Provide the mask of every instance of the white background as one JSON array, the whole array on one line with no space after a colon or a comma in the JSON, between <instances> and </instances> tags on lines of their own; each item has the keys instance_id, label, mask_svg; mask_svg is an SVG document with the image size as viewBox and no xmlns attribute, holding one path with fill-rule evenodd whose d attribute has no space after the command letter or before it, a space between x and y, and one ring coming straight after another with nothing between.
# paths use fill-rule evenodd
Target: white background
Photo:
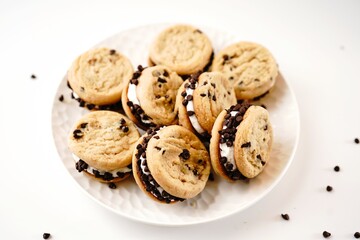
<instances>
[{"instance_id":1,"label":"white background","mask_svg":"<svg viewBox=\"0 0 360 240\"><path fill-rule=\"evenodd\" d=\"M332 233L332 239L354 239L353 233L360 230L360 144L354 144L354 138L360 136L360 1L224 1L157 1L107 1L8 1L0 0L0 140L0 239L42 239L42 232L50 232L53 239L196 239L322 239L322 232L326 230ZM281 72L293 88L299 104L301 120L300 143L293 162L283 179L268 195L248 209L223 219L200 225L181 227L163 227L134 222L117 215L99 205L83 193L74 183L60 161L52 139L51 126L51 108L57 87L74 58L100 41L123 30L142 25L162 22L186 23L204 25L231 32L246 40L258 42L269 48L279 63ZM291 220L287 221L281 220L280 213L289 213ZM332 170L335 165L340 165L341 171L337 173ZM328 184L335 189L330 193L325 190ZM37 75L36 81L30 78L31 73Z\"/></svg>"}]
</instances>

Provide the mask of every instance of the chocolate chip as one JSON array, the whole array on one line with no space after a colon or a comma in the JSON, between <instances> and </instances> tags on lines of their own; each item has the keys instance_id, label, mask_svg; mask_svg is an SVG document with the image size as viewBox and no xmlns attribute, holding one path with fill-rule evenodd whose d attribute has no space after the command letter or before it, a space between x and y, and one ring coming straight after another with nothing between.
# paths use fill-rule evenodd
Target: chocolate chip
<instances>
[{"instance_id":1,"label":"chocolate chip","mask_svg":"<svg viewBox=\"0 0 360 240\"><path fill-rule=\"evenodd\" d=\"M195 32L202 34L202 31L198 29L196 29Z\"/></svg>"},{"instance_id":2,"label":"chocolate chip","mask_svg":"<svg viewBox=\"0 0 360 240\"><path fill-rule=\"evenodd\" d=\"M77 172L83 172L81 171L87 170L88 166L88 164L82 160L80 159L77 163L76 161L75 167L77 168L75 169L79 171Z\"/></svg>"},{"instance_id":3,"label":"chocolate chip","mask_svg":"<svg viewBox=\"0 0 360 240\"><path fill-rule=\"evenodd\" d=\"M265 125L264 127L264 131L266 131L268 129L268 125Z\"/></svg>"},{"instance_id":4,"label":"chocolate chip","mask_svg":"<svg viewBox=\"0 0 360 240\"><path fill-rule=\"evenodd\" d=\"M116 50L112 49L110 51L110 55L114 55L116 52Z\"/></svg>"},{"instance_id":5,"label":"chocolate chip","mask_svg":"<svg viewBox=\"0 0 360 240\"><path fill-rule=\"evenodd\" d=\"M340 167L339 166L335 166L334 169L335 172L339 172L340 171Z\"/></svg>"},{"instance_id":6,"label":"chocolate chip","mask_svg":"<svg viewBox=\"0 0 360 240\"><path fill-rule=\"evenodd\" d=\"M235 118L236 122L240 122L239 123L243 120L243 117L240 115Z\"/></svg>"},{"instance_id":7,"label":"chocolate chip","mask_svg":"<svg viewBox=\"0 0 360 240\"><path fill-rule=\"evenodd\" d=\"M50 239L48 238L52 235L49 233L43 233L43 239Z\"/></svg>"},{"instance_id":8,"label":"chocolate chip","mask_svg":"<svg viewBox=\"0 0 360 240\"><path fill-rule=\"evenodd\" d=\"M193 96L192 95L188 95L187 97L186 95L186 100L191 101L193 100Z\"/></svg>"},{"instance_id":9,"label":"chocolate chip","mask_svg":"<svg viewBox=\"0 0 360 240\"><path fill-rule=\"evenodd\" d=\"M168 77L169 75L169 74L165 69L163 75L163 76Z\"/></svg>"},{"instance_id":10,"label":"chocolate chip","mask_svg":"<svg viewBox=\"0 0 360 240\"><path fill-rule=\"evenodd\" d=\"M259 82L261 80L257 79L254 79L255 82Z\"/></svg>"},{"instance_id":11,"label":"chocolate chip","mask_svg":"<svg viewBox=\"0 0 360 240\"><path fill-rule=\"evenodd\" d=\"M73 137L76 139L82 138L84 134L80 129L77 129L73 131Z\"/></svg>"},{"instance_id":12,"label":"chocolate chip","mask_svg":"<svg viewBox=\"0 0 360 240\"><path fill-rule=\"evenodd\" d=\"M360 233L359 232L355 232L354 235L355 238L358 239L360 238Z\"/></svg>"},{"instance_id":13,"label":"chocolate chip","mask_svg":"<svg viewBox=\"0 0 360 240\"><path fill-rule=\"evenodd\" d=\"M182 97L185 97L187 95L186 91L183 91L181 94Z\"/></svg>"},{"instance_id":14,"label":"chocolate chip","mask_svg":"<svg viewBox=\"0 0 360 240\"><path fill-rule=\"evenodd\" d=\"M121 118L120 121L121 126L122 125L126 124L126 123L125 119Z\"/></svg>"},{"instance_id":15,"label":"chocolate chip","mask_svg":"<svg viewBox=\"0 0 360 240\"><path fill-rule=\"evenodd\" d=\"M161 138L157 135L152 138L156 139L160 139Z\"/></svg>"},{"instance_id":16,"label":"chocolate chip","mask_svg":"<svg viewBox=\"0 0 360 240\"><path fill-rule=\"evenodd\" d=\"M189 150L185 149L183 149L182 153L180 153L179 157L184 159L187 160L190 158L190 154Z\"/></svg>"},{"instance_id":17,"label":"chocolate chip","mask_svg":"<svg viewBox=\"0 0 360 240\"><path fill-rule=\"evenodd\" d=\"M105 172L103 176L102 175L103 179L103 180L108 181L110 181L114 179L113 175L109 172Z\"/></svg>"},{"instance_id":18,"label":"chocolate chip","mask_svg":"<svg viewBox=\"0 0 360 240\"><path fill-rule=\"evenodd\" d=\"M187 115L190 116L194 115L196 113L193 111L187 111Z\"/></svg>"},{"instance_id":19,"label":"chocolate chip","mask_svg":"<svg viewBox=\"0 0 360 240\"><path fill-rule=\"evenodd\" d=\"M138 65L137 69L139 69L137 70L141 72L146 68L142 67L142 65Z\"/></svg>"},{"instance_id":20,"label":"chocolate chip","mask_svg":"<svg viewBox=\"0 0 360 240\"><path fill-rule=\"evenodd\" d=\"M88 124L89 123L81 123L80 126L82 128L86 128Z\"/></svg>"},{"instance_id":21,"label":"chocolate chip","mask_svg":"<svg viewBox=\"0 0 360 240\"><path fill-rule=\"evenodd\" d=\"M233 168L233 164L231 163L226 163L226 165L225 166L228 171L231 171Z\"/></svg>"},{"instance_id":22,"label":"chocolate chip","mask_svg":"<svg viewBox=\"0 0 360 240\"><path fill-rule=\"evenodd\" d=\"M194 89L193 90L196 88L196 85L194 84L190 84L190 89Z\"/></svg>"},{"instance_id":23,"label":"chocolate chip","mask_svg":"<svg viewBox=\"0 0 360 240\"><path fill-rule=\"evenodd\" d=\"M230 75L229 80L233 80L234 78L235 77L231 76Z\"/></svg>"},{"instance_id":24,"label":"chocolate chip","mask_svg":"<svg viewBox=\"0 0 360 240\"><path fill-rule=\"evenodd\" d=\"M184 86L184 88L187 88L191 85L189 83L185 83Z\"/></svg>"},{"instance_id":25,"label":"chocolate chip","mask_svg":"<svg viewBox=\"0 0 360 240\"><path fill-rule=\"evenodd\" d=\"M108 183L110 184L108 185L110 189L116 189L116 187L117 187L115 183L111 182L112 183Z\"/></svg>"},{"instance_id":26,"label":"chocolate chip","mask_svg":"<svg viewBox=\"0 0 360 240\"><path fill-rule=\"evenodd\" d=\"M85 102L82 100L80 100L79 105L80 107L84 107L85 106Z\"/></svg>"},{"instance_id":27,"label":"chocolate chip","mask_svg":"<svg viewBox=\"0 0 360 240\"><path fill-rule=\"evenodd\" d=\"M127 104L127 106L132 107L133 105L134 104L130 101L128 101Z\"/></svg>"},{"instance_id":28,"label":"chocolate chip","mask_svg":"<svg viewBox=\"0 0 360 240\"><path fill-rule=\"evenodd\" d=\"M158 82L162 83L166 83L168 82L164 79L159 77L157 80Z\"/></svg>"},{"instance_id":29,"label":"chocolate chip","mask_svg":"<svg viewBox=\"0 0 360 240\"><path fill-rule=\"evenodd\" d=\"M122 130L124 131L122 132L126 132L125 133L129 131L129 127L128 126L124 126Z\"/></svg>"},{"instance_id":30,"label":"chocolate chip","mask_svg":"<svg viewBox=\"0 0 360 240\"><path fill-rule=\"evenodd\" d=\"M251 147L251 142L247 142L243 144L242 143L241 148L246 148Z\"/></svg>"},{"instance_id":31,"label":"chocolate chip","mask_svg":"<svg viewBox=\"0 0 360 240\"><path fill-rule=\"evenodd\" d=\"M267 163L265 161L261 160L262 167L263 166Z\"/></svg>"},{"instance_id":32,"label":"chocolate chip","mask_svg":"<svg viewBox=\"0 0 360 240\"><path fill-rule=\"evenodd\" d=\"M216 84L215 83L211 83L211 86L213 86L213 88L216 88Z\"/></svg>"},{"instance_id":33,"label":"chocolate chip","mask_svg":"<svg viewBox=\"0 0 360 240\"><path fill-rule=\"evenodd\" d=\"M216 97L217 96L213 95L212 100L215 101L216 101Z\"/></svg>"},{"instance_id":34,"label":"chocolate chip","mask_svg":"<svg viewBox=\"0 0 360 240\"><path fill-rule=\"evenodd\" d=\"M358 138L355 138L354 141L356 144L359 144L360 142Z\"/></svg>"},{"instance_id":35,"label":"chocolate chip","mask_svg":"<svg viewBox=\"0 0 360 240\"><path fill-rule=\"evenodd\" d=\"M332 234L326 231L323 232L323 237L326 238L330 237L331 235Z\"/></svg>"},{"instance_id":36,"label":"chocolate chip","mask_svg":"<svg viewBox=\"0 0 360 240\"><path fill-rule=\"evenodd\" d=\"M231 141L227 141L226 144L228 147L232 147L233 146L233 142Z\"/></svg>"},{"instance_id":37,"label":"chocolate chip","mask_svg":"<svg viewBox=\"0 0 360 240\"><path fill-rule=\"evenodd\" d=\"M208 84L208 82L206 80L203 84L204 86Z\"/></svg>"},{"instance_id":38,"label":"chocolate chip","mask_svg":"<svg viewBox=\"0 0 360 240\"><path fill-rule=\"evenodd\" d=\"M263 160L262 159L260 154L259 154L255 157L259 160Z\"/></svg>"},{"instance_id":39,"label":"chocolate chip","mask_svg":"<svg viewBox=\"0 0 360 240\"><path fill-rule=\"evenodd\" d=\"M225 157L221 157L220 160L221 163L224 164L227 162L227 158Z\"/></svg>"},{"instance_id":40,"label":"chocolate chip","mask_svg":"<svg viewBox=\"0 0 360 240\"><path fill-rule=\"evenodd\" d=\"M163 150L162 153L162 155L164 155L166 151L167 150Z\"/></svg>"},{"instance_id":41,"label":"chocolate chip","mask_svg":"<svg viewBox=\"0 0 360 240\"><path fill-rule=\"evenodd\" d=\"M185 98L182 102L182 103L185 107L188 103L188 102Z\"/></svg>"},{"instance_id":42,"label":"chocolate chip","mask_svg":"<svg viewBox=\"0 0 360 240\"><path fill-rule=\"evenodd\" d=\"M93 104L86 104L86 107L90 110L94 109L95 107L95 105Z\"/></svg>"},{"instance_id":43,"label":"chocolate chip","mask_svg":"<svg viewBox=\"0 0 360 240\"><path fill-rule=\"evenodd\" d=\"M226 61L230 59L230 57L228 55L224 54L223 56L223 60Z\"/></svg>"},{"instance_id":44,"label":"chocolate chip","mask_svg":"<svg viewBox=\"0 0 360 240\"><path fill-rule=\"evenodd\" d=\"M290 218L288 214L281 214L281 216L283 219L288 221Z\"/></svg>"},{"instance_id":45,"label":"chocolate chip","mask_svg":"<svg viewBox=\"0 0 360 240\"><path fill-rule=\"evenodd\" d=\"M138 79L131 79L130 82L131 84L138 85L139 81L138 83Z\"/></svg>"},{"instance_id":46,"label":"chocolate chip","mask_svg":"<svg viewBox=\"0 0 360 240\"><path fill-rule=\"evenodd\" d=\"M64 98L64 96L62 95L60 95L59 100L61 102L63 102Z\"/></svg>"},{"instance_id":47,"label":"chocolate chip","mask_svg":"<svg viewBox=\"0 0 360 240\"><path fill-rule=\"evenodd\" d=\"M259 105L265 109L267 109L267 107L263 104Z\"/></svg>"},{"instance_id":48,"label":"chocolate chip","mask_svg":"<svg viewBox=\"0 0 360 240\"><path fill-rule=\"evenodd\" d=\"M207 95L205 93L201 93L200 95L201 97L205 97Z\"/></svg>"},{"instance_id":49,"label":"chocolate chip","mask_svg":"<svg viewBox=\"0 0 360 240\"><path fill-rule=\"evenodd\" d=\"M97 170L93 169L93 171L92 171L96 178L100 178L101 176L100 172Z\"/></svg>"},{"instance_id":50,"label":"chocolate chip","mask_svg":"<svg viewBox=\"0 0 360 240\"><path fill-rule=\"evenodd\" d=\"M32 74L31 77L32 79L36 79L37 78L36 75Z\"/></svg>"},{"instance_id":51,"label":"chocolate chip","mask_svg":"<svg viewBox=\"0 0 360 240\"><path fill-rule=\"evenodd\" d=\"M155 146L155 149L159 151L161 150L161 148L157 146Z\"/></svg>"},{"instance_id":52,"label":"chocolate chip","mask_svg":"<svg viewBox=\"0 0 360 240\"><path fill-rule=\"evenodd\" d=\"M123 172L118 172L116 173L119 178L121 178L125 177L125 173Z\"/></svg>"},{"instance_id":53,"label":"chocolate chip","mask_svg":"<svg viewBox=\"0 0 360 240\"><path fill-rule=\"evenodd\" d=\"M326 189L329 193L330 192L333 190L333 187L331 186L327 186Z\"/></svg>"},{"instance_id":54,"label":"chocolate chip","mask_svg":"<svg viewBox=\"0 0 360 240\"><path fill-rule=\"evenodd\" d=\"M231 94L228 90L227 92L229 96Z\"/></svg>"}]
</instances>

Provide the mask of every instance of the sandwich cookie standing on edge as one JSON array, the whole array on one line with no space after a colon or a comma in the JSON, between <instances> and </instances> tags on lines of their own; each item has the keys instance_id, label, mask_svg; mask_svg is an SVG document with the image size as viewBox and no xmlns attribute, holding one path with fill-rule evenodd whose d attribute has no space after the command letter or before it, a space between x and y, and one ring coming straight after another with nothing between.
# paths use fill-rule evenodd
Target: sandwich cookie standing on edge
<instances>
[{"instance_id":1,"label":"sandwich cookie standing on edge","mask_svg":"<svg viewBox=\"0 0 360 240\"><path fill-rule=\"evenodd\" d=\"M258 106L251 106L247 103L234 105L228 109L221 112L216 120L212 132L212 136L210 142L210 153L212 166L216 173L230 181L256 177L264 168L268 162L272 146L273 136L272 126L269 119L268 111L262 107Z\"/></svg>"},{"instance_id":2,"label":"sandwich cookie standing on edge","mask_svg":"<svg viewBox=\"0 0 360 240\"><path fill-rule=\"evenodd\" d=\"M258 98L267 94L274 85L278 75L278 69L276 61L270 52L264 47L258 44L249 42L239 42L229 46L219 52L215 57L211 67L211 71L217 71L222 72L234 87L237 99L249 100Z\"/></svg>"},{"instance_id":3,"label":"sandwich cookie standing on edge","mask_svg":"<svg viewBox=\"0 0 360 240\"><path fill-rule=\"evenodd\" d=\"M73 154L76 169L80 172L83 172L101 182L118 182L130 175L132 170L131 164L133 151L140 136L138 131L133 122L126 117L116 112L110 111L101 111L92 112L85 115L75 124L70 133L68 144L70 150Z\"/></svg>"},{"instance_id":4,"label":"sandwich cookie standing on edge","mask_svg":"<svg viewBox=\"0 0 360 240\"><path fill-rule=\"evenodd\" d=\"M179 124L184 127L195 132L204 137L209 137L214 123L219 113L224 109L236 104L236 99L234 91L229 81L225 78L223 74L216 72L207 72L200 74L200 73L191 75L189 79L185 81L178 91L176 102L176 108L178 112Z\"/></svg>"},{"instance_id":5,"label":"sandwich cookie standing on edge","mask_svg":"<svg viewBox=\"0 0 360 240\"><path fill-rule=\"evenodd\" d=\"M122 102L124 110L128 117L134 121L140 128L145 129L150 127L177 124L177 115L175 108L176 94L183 81L177 74L166 67L158 65L153 67L144 68L141 66L138 67L138 71L134 73L132 78L124 88L122 96Z\"/></svg>"},{"instance_id":6,"label":"sandwich cookie standing on edge","mask_svg":"<svg viewBox=\"0 0 360 240\"><path fill-rule=\"evenodd\" d=\"M103 48L96 48L88 51L79 56L73 63L68 72L68 87L73 90L72 97L79 101L81 107L86 107L91 110L94 109L109 109L120 103L122 90L128 79L130 79L133 73L133 68L129 60L125 56L113 49Z\"/></svg>"},{"instance_id":7,"label":"sandwich cookie standing on edge","mask_svg":"<svg viewBox=\"0 0 360 240\"><path fill-rule=\"evenodd\" d=\"M165 127L150 129L139 140L133 155L133 175L140 189L153 199L162 203L173 203L195 197L204 189L210 173L210 162L209 155L201 141L190 131L178 125L174 125Z\"/></svg>"},{"instance_id":8,"label":"sandwich cookie standing on edge","mask_svg":"<svg viewBox=\"0 0 360 240\"><path fill-rule=\"evenodd\" d=\"M149 62L155 65L164 65L181 75L188 75L196 73L199 71L204 71L207 66L211 65L213 54L213 50L212 45L208 37L200 30L190 25L175 25L166 29L160 33L151 46L150 51Z\"/></svg>"}]
</instances>

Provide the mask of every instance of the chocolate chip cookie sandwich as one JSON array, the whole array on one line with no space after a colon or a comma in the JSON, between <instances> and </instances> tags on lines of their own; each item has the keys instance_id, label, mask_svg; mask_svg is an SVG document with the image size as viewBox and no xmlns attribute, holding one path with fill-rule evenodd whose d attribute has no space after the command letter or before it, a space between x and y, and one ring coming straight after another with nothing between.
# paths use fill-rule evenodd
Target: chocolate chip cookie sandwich
<instances>
[{"instance_id":1,"label":"chocolate chip cookie sandwich","mask_svg":"<svg viewBox=\"0 0 360 240\"><path fill-rule=\"evenodd\" d=\"M213 50L212 45L208 37L200 30L190 25L174 25L161 32L155 40L150 48L149 61L155 65L164 65L170 68L171 70L176 72L180 75L189 75L205 69L207 65L211 65L211 61L213 56Z\"/></svg>"},{"instance_id":2,"label":"chocolate chip cookie sandwich","mask_svg":"<svg viewBox=\"0 0 360 240\"><path fill-rule=\"evenodd\" d=\"M136 146L136 142L140 136L138 131L133 122L126 117L116 112L110 111L104 111L94 111L81 117L72 129L68 141L68 146L73 155L75 162L75 166L78 172L83 172L101 182L118 182L130 175L132 171L131 163L132 159L132 154Z\"/></svg>"},{"instance_id":3,"label":"chocolate chip cookie sandwich","mask_svg":"<svg viewBox=\"0 0 360 240\"><path fill-rule=\"evenodd\" d=\"M269 161L273 138L273 132L269 117L268 111L262 107L258 106L251 106L247 103L233 105L228 109L221 112L215 122L212 132L212 136L210 142L210 153L212 166L215 172L226 179L232 181L249 178L253 178L262 172L266 165Z\"/></svg>"},{"instance_id":4,"label":"chocolate chip cookie sandwich","mask_svg":"<svg viewBox=\"0 0 360 240\"><path fill-rule=\"evenodd\" d=\"M217 71L222 72L234 87L237 99L249 100L258 98L268 93L275 83L278 76L278 69L276 61L270 52L264 47L256 43L248 42L239 42L222 49L215 57L211 67L212 71Z\"/></svg>"},{"instance_id":5,"label":"chocolate chip cookie sandwich","mask_svg":"<svg viewBox=\"0 0 360 240\"><path fill-rule=\"evenodd\" d=\"M89 109L108 109L113 105L117 105L121 100L121 93L128 79L130 79L133 73L133 68L129 60L119 52L113 49L103 48L96 48L88 51L79 56L73 63L69 70L67 75L68 81L68 87L73 90L72 97L76 99L81 107L86 107Z\"/></svg>"},{"instance_id":6,"label":"chocolate chip cookie sandwich","mask_svg":"<svg viewBox=\"0 0 360 240\"><path fill-rule=\"evenodd\" d=\"M138 140L136 148L133 154L133 174L137 184L147 195L156 201L163 203L174 203L195 197L204 189L210 173L210 162L208 153L200 140L190 131L178 125L173 125L160 128L150 129Z\"/></svg>"},{"instance_id":7,"label":"chocolate chip cookie sandwich","mask_svg":"<svg viewBox=\"0 0 360 240\"><path fill-rule=\"evenodd\" d=\"M187 80L183 84L179 89L176 101L176 108L178 112L179 124L180 125L202 136L209 136L211 132L214 123L219 113L226 108L230 107L232 105L236 104L236 97L233 88L230 83L223 74L216 72L206 72L201 74L200 73L194 74Z\"/></svg>"},{"instance_id":8,"label":"chocolate chip cookie sandwich","mask_svg":"<svg viewBox=\"0 0 360 240\"><path fill-rule=\"evenodd\" d=\"M145 129L150 127L177 124L177 115L175 108L176 94L183 81L177 74L177 73L162 65L152 67L144 68L140 65L135 73L134 73L132 78L124 88L122 96L122 103L124 110L128 117L136 123L140 128Z\"/></svg>"}]
</instances>

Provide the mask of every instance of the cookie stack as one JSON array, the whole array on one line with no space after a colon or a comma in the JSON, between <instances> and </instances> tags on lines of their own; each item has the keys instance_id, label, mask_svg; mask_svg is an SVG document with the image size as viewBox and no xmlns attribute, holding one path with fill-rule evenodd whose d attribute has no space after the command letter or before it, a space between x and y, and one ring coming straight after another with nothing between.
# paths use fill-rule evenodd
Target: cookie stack
<instances>
[{"instance_id":1,"label":"cookie stack","mask_svg":"<svg viewBox=\"0 0 360 240\"><path fill-rule=\"evenodd\" d=\"M135 71L127 57L115 49L105 48L92 49L78 57L74 62L68 72L68 85L71 89L73 98L78 101L80 107L85 107L91 111L76 122L70 132L68 144L73 156L76 170L105 183L113 183L118 182L132 175L140 189L151 198L160 203L174 203L198 196L206 186L211 170L230 182L253 178L260 174L269 161L273 136L269 114L265 108L249 104L253 100L267 94L274 86L278 73L277 65L270 52L259 44L247 42L239 42L227 47L215 54L210 40L201 30L189 25L176 25L163 30L154 41L149 52L149 67L138 66Z\"/></svg>"}]
</instances>

